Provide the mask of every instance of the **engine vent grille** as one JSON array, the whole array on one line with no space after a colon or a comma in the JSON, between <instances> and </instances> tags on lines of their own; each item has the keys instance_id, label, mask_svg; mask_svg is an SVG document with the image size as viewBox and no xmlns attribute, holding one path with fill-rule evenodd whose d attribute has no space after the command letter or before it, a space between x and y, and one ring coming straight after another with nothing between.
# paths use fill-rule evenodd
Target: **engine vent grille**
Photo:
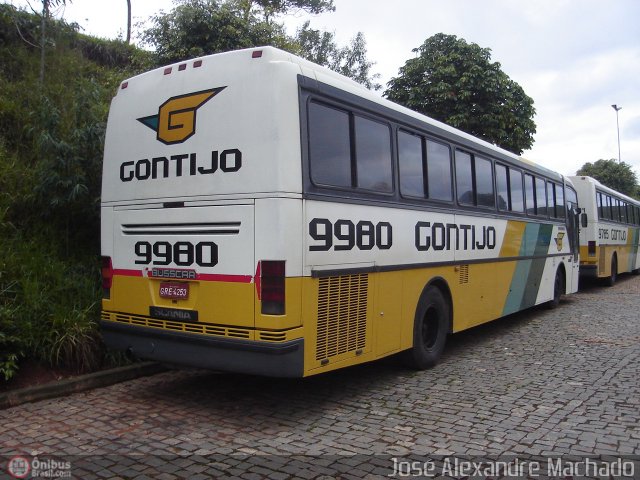
<instances>
[{"instance_id":1,"label":"engine vent grille","mask_svg":"<svg viewBox=\"0 0 640 480\"><path fill-rule=\"evenodd\" d=\"M349 352L356 352L364 348L366 344L366 332L368 285L368 274L363 274L330 277L325 277L319 279L316 360L321 361Z\"/></svg>"},{"instance_id":2,"label":"engine vent grille","mask_svg":"<svg viewBox=\"0 0 640 480\"><path fill-rule=\"evenodd\" d=\"M469 283L469 264L459 265L459 284L465 284Z\"/></svg>"}]
</instances>

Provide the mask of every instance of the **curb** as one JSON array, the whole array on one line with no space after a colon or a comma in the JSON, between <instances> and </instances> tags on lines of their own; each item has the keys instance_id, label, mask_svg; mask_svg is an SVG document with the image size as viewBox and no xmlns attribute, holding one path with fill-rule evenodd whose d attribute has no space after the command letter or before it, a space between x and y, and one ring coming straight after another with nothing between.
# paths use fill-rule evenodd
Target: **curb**
<instances>
[{"instance_id":1,"label":"curb","mask_svg":"<svg viewBox=\"0 0 640 480\"><path fill-rule=\"evenodd\" d=\"M107 386L145 376L149 376L167 371L167 367L154 362L144 362L131 365L87 374L51 383L0 393L0 410L9 408L30 402L34 402Z\"/></svg>"}]
</instances>

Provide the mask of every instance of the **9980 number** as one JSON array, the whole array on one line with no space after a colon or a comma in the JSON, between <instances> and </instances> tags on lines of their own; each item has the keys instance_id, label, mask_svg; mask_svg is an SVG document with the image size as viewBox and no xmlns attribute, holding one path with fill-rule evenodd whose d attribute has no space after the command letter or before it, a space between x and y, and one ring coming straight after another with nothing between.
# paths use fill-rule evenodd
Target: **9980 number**
<instances>
[{"instance_id":1,"label":"9980 number","mask_svg":"<svg viewBox=\"0 0 640 480\"><path fill-rule=\"evenodd\" d=\"M387 222L379 222L375 225L369 221L359 221L356 225L350 220L339 219L333 224L330 220L322 218L314 218L309 225L309 235L320 244L309 246L309 251L329 251L332 247L334 251L348 251L356 247L361 250L371 250L375 247L381 250L389 250L392 245L392 225Z\"/></svg>"},{"instance_id":2,"label":"9980 number","mask_svg":"<svg viewBox=\"0 0 640 480\"><path fill-rule=\"evenodd\" d=\"M218 262L218 250L217 245L213 242L199 242L195 246L189 242L177 242L173 244L163 241L153 243L142 241L136 243L134 247L137 258L134 263L145 265L151 264L164 266L174 263L179 266L191 266L195 262L198 266L205 267L214 267Z\"/></svg>"}]
</instances>

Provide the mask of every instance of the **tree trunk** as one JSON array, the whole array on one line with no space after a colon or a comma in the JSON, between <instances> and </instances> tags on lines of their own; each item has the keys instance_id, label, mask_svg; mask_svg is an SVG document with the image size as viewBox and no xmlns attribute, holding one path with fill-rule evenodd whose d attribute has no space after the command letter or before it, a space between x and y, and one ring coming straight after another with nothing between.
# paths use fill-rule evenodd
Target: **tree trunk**
<instances>
[{"instance_id":1,"label":"tree trunk","mask_svg":"<svg viewBox=\"0 0 640 480\"><path fill-rule=\"evenodd\" d=\"M49 15L49 0L43 0L43 8L41 22L41 39L40 44L41 54L40 65L39 80L41 86L44 82L45 58L46 36L45 29L46 31L46 23L48 19Z\"/></svg>"},{"instance_id":2,"label":"tree trunk","mask_svg":"<svg viewBox=\"0 0 640 480\"><path fill-rule=\"evenodd\" d=\"M128 44L130 43L131 35L131 22L132 18L131 9L131 0L127 0L128 15L127 28L127 32L126 43Z\"/></svg>"}]
</instances>

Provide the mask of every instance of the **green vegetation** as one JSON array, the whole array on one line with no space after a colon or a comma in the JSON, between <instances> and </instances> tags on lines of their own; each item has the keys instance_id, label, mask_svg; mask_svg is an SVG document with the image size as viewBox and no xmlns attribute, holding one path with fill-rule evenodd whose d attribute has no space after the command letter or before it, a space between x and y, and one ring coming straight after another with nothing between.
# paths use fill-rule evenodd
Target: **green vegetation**
<instances>
[{"instance_id":1,"label":"green vegetation","mask_svg":"<svg viewBox=\"0 0 640 480\"><path fill-rule=\"evenodd\" d=\"M97 40L78 33L76 26L55 20L47 24L44 81L40 82L40 18L9 6L0 4L0 339L0 378L7 380L16 374L21 360L28 359L79 372L100 368L109 359L97 333L96 323L99 316L100 293L99 282L99 204L103 139L109 102L120 80L152 65L148 54L119 42Z\"/></svg>"}]
</instances>

